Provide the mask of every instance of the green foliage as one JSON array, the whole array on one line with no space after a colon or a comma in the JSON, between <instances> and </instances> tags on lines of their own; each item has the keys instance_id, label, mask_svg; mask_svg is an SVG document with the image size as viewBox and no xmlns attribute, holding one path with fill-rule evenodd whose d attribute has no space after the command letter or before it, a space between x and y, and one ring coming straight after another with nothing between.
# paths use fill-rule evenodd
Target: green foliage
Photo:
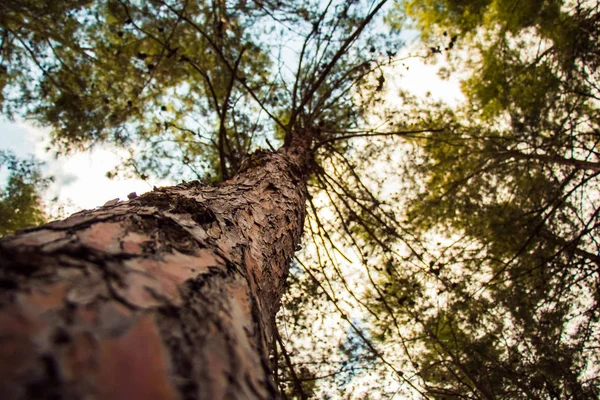
<instances>
[{"instance_id":1,"label":"green foliage","mask_svg":"<svg viewBox=\"0 0 600 400\"><path fill-rule=\"evenodd\" d=\"M238 28L244 24L240 7L215 10L210 4L199 2L173 6L165 2L129 3L109 0L94 2L74 2L57 5L53 2L14 2L5 4L0 28L4 37L1 57L5 70L4 109L9 115L24 114L52 127L54 140L60 150L79 149L100 142L110 142L123 147L141 146L130 160L139 175L151 173L166 176L183 161L188 170L200 174L219 168L218 158L222 152L233 168L247 152L247 129L252 122L244 113L234 121L221 123L231 103L242 101L238 86L233 85L234 77L230 67L239 61L241 65L237 73L246 75L245 85L257 85L269 72L269 60L259 47L259 40ZM235 131L237 141L229 140ZM218 132L222 132L220 139L213 139Z\"/></svg>"},{"instance_id":2,"label":"green foliage","mask_svg":"<svg viewBox=\"0 0 600 400\"><path fill-rule=\"evenodd\" d=\"M46 222L46 217L39 193L44 190L51 179L41 177L39 169L40 165L33 160L19 160L11 152L0 151L0 171L5 168L8 173L6 185L0 192L0 237L12 233L18 229L39 225Z\"/></svg>"},{"instance_id":3,"label":"green foliage","mask_svg":"<svg viewBox=\"0 0 600 400\"><path fill-rule=\"evenodd\" d=\"M319 3L282 1L275 5L242 1L174 2L163 0L140 2L113 0L54 2L32 0L4 3L0 20L3 109L9 116L23 115L50 126L57 151L83 149L98 143L108 142L131 150L130 161L109 175L133 173L143 178L149 175L224 180L238 169L243 158L257 148L282 145L282 132L302 131L320 126L339 132L355 125L373 97L366 78L385 62L378 54L361 51L360 47L377 46L382 52L397 46L393 36L371 35L366 39L351 41L340 50L338 45L349 37L368 10L360 1L347 1L324 9ZM280 43L304 40L302 53L289 60L289 51ZM364 84L365 88L360 104L353 96ZM291 32L284 26L289 23L297 26ZM296 81L291 80L290 71L296 70Z\"/></svg>"},{"instance_id":4,"label":"green foliage","mask_svg":"<svg viewBox=\"0 0 600 400\"><path fill-rule=\"evenodd\" d=\"M581 5L568 6L559 2L430 2L401 2L430 47L451 33L461 36L459 44L467 59L447 48L448 61L458 69L461 62L469 77L462 82L467 104L446 113L450 119L447 129L414 139L408 185L407 227L423 247L386 272L380 284L387 287L387 308L377 302L372 306L380 310L382 330L390 330L398 320L415 321L413 331L389 337L386 343L403 342L414 372L421 378L425 394L433 398L596 398L600 392L597 373L599 320L597 291L600 278L598 271L598 189L600 126L598 76L600 20L597 7ZM444 113L442 105L425 103L411 108L412 114L428 108L431 112ZM417 289L407 291L407 280L418 281Z\"/></svg>"},{"instance_id":5,"label":"green foliage","mask_svg":"<svg viewBox=\"0 0 600 400\"><path fill-rule=\"evenodd\" d=\"M396 2L396 9L389 19L396 20L409 17L413 26L419 30L423 39L428 40L445 30L454 34L460 33L462 35L474 34L476 30L482 28L490 30L499 28L507 32L514 33L533 26L542 26L550 31L555 29L552 25L561 15L561 7L563 2L559 0L537 0L525 2L516 2L509 0L478 0L474 1L430 0L423 1L404 0Z\"/></svg>"}]
</instances>

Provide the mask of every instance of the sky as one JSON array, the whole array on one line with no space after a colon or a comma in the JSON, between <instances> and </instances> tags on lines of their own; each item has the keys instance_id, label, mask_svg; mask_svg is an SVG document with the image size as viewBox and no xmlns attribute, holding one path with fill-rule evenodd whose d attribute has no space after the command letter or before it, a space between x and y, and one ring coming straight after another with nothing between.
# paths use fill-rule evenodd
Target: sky
<instances>
[{"instance_id":1,"label":"sky","mask_svg":"<svg viewBox=\"0 0 600 400\"><path fill-rule=\"evenodd\" d=\"M51 214L55 214L57 209L62 206L66 215L84 209L89 209L103 205L106 201L118 198L126 201L128 193L135 192L139 194L152 190L153 186L164 186L178 183L164 180L149 179L145 182L139 179L107 178L105 174L119 164L126 155L125 151L102 145L98 145L90 151L57 157L47 149L49 141L49 130L35 126L27 121L12 122L0 119L0 150L10 150L20 157L34 156L40 161L45 162L41 172L47 176L54 176L55 181L44 195L44 200ZM442 100L453 106L463 98L457 78L443 80L436 75L443 63L425 65L420 57L408 59L398 66L396 72L391 74L395 78L388 82L388 89L392 91L404 89L418 96L429 94L432 98ZM397 56L403 58L410 54L420 54L415 44L407 47ZM7 175L0 174L0 180Z\"/></svg>"},{"instance_id":2,"label":"sky","mask_svg":"<svg viewBox=\"0 0 600 400\"><path fill-rule=\"evenodd\" d=\"M53 152L47 150L49 139L49 130L37 127L26 121L13 122L0 120L0 150L12 150L19 158L26 158L32 155L38 160L44 162L42 173L46 176L54 176L54 182L44 194L44 200L51 213L55 213L58 207L63 206L67 215L82 209L89 209L103 205L106 201L117 198L126 201L128 193L135 192L139 194L152 190L153 186L165 186L171 182L150 179L146 181L138 179L108 179L105 174L116 167L126 155L125 151L103 146L98 146L88 152L81 152L66 156L56 157Z\"/></svg>"}]
</instances>

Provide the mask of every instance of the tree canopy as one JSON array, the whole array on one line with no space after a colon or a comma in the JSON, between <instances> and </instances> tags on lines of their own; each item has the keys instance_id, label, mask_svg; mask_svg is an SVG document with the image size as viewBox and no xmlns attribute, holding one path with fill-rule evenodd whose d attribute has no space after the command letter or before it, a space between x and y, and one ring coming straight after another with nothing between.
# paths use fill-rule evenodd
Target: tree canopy
<instances>
[{"instance_id":1,"label":"tree canopy","mask_svg":"<svg viewBox=\"0 0 600 400\"><path fill-rule=\"evenodd\" d=\"M598 303L598 148L599 134L598 93L599 29L598 4L549 2L402 2L402 7L422 31L427 46L438 54L445 53L454 69L462 59L470 76L462 82L467 101L461 108L447 111L453 128L418 139L412 171L417 171L407 213L412 232L423 238L433 231L447 240L432 246L421 279L436 289L437 295L421 297L417 302L401 307L400 313L418 320L421 345L427 348L416 357L416 367L432 397L463 398L593 398L598 396L597 355ZM398 279L391 277L387 281L397 286ZM422 261L413 254L411 263ZM452 47L458 47L458 54L452 54Z\"/></svg>"},{"instance_id":2,"label":"tree canopy","mask_svg":"<svg viewBox=\"0 0 600 400\"><path fill-rule=\"evenodd\" d=\"M58 2L31 0L3 2L0 6L0 80L2 109L8 117L24 116L51 127L55 151L68 152L106 143L129 149L130 160L110 175L128 174L219 182L234 175L247 155L258 149L271 149L308 136L314 159L309 170L309 200L304 249L298 253L278 320L278 344L272 351L277 383L288 398L330 397L499 398L592 398L598 396L600 271L598 232L600 153L599 105L600 23L598 2L401 0L396 2L356 0L316 1L267 0L153 1L107 0ZM404 32L416 28L426 59L446 63L441 75L459 74L466 100L457 107L392 91L388 84L400 71Z\"/></svg>"}]
</instances>

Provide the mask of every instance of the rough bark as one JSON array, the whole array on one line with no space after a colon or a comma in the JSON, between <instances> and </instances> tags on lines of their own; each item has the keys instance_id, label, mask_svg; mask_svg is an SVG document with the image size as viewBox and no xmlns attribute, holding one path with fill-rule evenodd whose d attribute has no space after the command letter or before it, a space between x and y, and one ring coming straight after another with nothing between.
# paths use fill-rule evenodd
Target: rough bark
<instances>
[{"instance_id":1,"label":"rough bark","mask_svg":"<svg viewBox=\"0 0 600 400\"><path fill-rule=\"evenodd\" d=\"M272 338L271 325L280 303L290 260L300 239L305 213L305 177L302 172L305 161L301 147L299 152L256 153L245 162L240 173L230 180L213 186L205 186L195 182L155 190L132 200L78 213L64 220L23 232L0 241L0 398L5 399L250 399L278 398L277 389L272 382L268 351Z\"/></svg>"}]
</instances>

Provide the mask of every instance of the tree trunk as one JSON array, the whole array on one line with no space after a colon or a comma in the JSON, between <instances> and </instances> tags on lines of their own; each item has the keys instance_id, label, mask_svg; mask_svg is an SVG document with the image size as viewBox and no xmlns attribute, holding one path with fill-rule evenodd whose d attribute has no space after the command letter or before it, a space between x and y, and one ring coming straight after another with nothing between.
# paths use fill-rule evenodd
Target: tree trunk
<instances>
[{"instance_id":1,"label":"tree trunk","mask_svg":"<svg viewBox=\"0 0 600 400\"><path fill-rule=\"evenodd\" d=\"M280 151L275 153L257 152L248 159L234 178L213 186L206 186L195 182L159 189L131 200L78 213L64 220L26 231L0 241L0 397L4 399L238 399L269 399L280 397L271 377L268 351L272 338L272 322L279 307L290 260L301 236L305 213L305 160L297 153Z\"/></svg>"}]
</instances>

